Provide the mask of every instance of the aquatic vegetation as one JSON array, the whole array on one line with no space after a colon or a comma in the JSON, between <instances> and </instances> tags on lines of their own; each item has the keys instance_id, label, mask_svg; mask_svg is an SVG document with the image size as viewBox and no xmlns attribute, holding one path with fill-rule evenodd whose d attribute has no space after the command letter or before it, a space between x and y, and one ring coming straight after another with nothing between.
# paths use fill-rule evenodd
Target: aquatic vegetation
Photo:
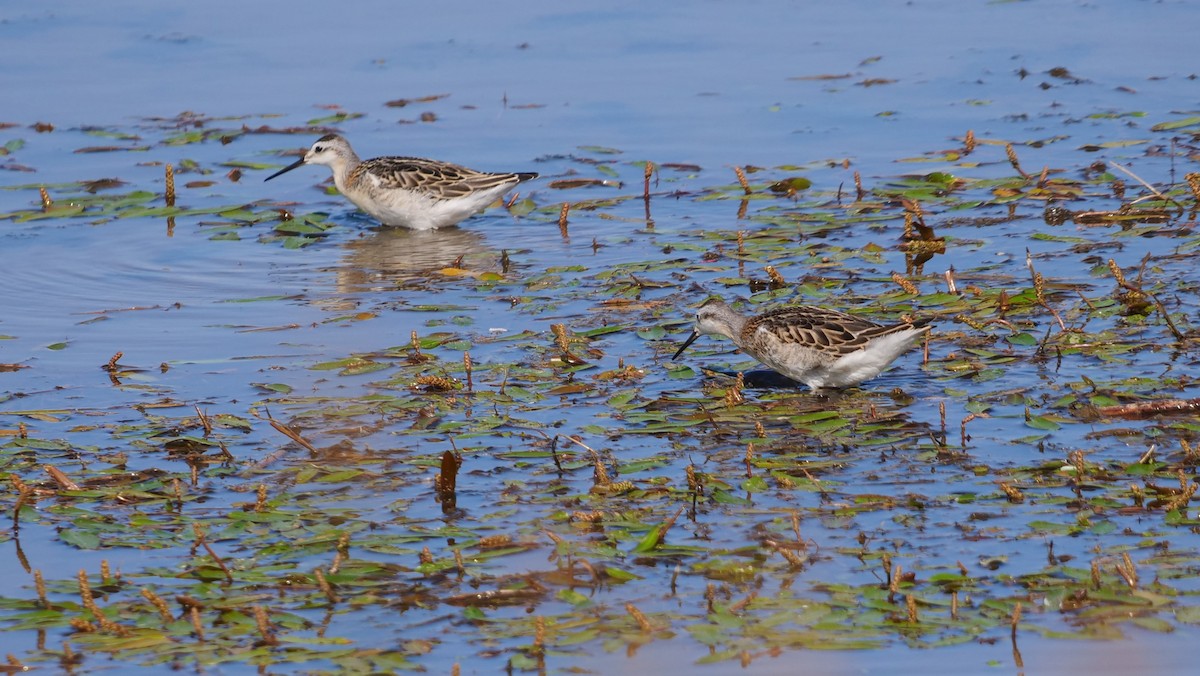
<instances>
[{"instance_id":1,"label":"aquatic vegetation","mask_svg":"<svg viewBox=\"0 0 1200 676\"><path fill-rule=\"evenodd\" d=\"M219 364L145 363L127 350L92 368L101 385L39 381L45 360L1 364L0 467L6 477L0 537L15 554L0 599L0 628L37 645L9 661L69 669L94 662L373 671L420 669L467 661L490 669L545 670L665 641L688 664L751 664L791 650L867 650L897 644L930 649L976 641L984 660L1020 662L1021 640L1109 639L1200 624L1194 473L1200 458L1190 366L1195 344L1197 178L1164 187L1161 161L1140 146L1197 126L1191 117L1155 121L1142 138L1084 144L1129 150L1122 163L1092 161L1035 169L1038 143L955 132L955 147L904 159L893 176L867 177L837 162L721 169L634 158L632 151L591 145L546 162L555 174L581 173L499 207L467 227L428 236L375 230L342 207L243 198L241 178L188 184L187 174L264 173L270 163L233 160L239 138L280 131L308 136L356 117L339 111L298 128L253 127L251 119L154 121L134 130L80 130L80 152L98 153L97 135L125 151L193 146L195 159L108 179L5 187L21 204L0 215L9 227L116 230L128 223L239 259L302 268L313 275L270 293L221 286L226 313L192 318L174 306L137 306L136 319L151 322L150 309L227 340ZM760 371L727 343L708 341L677 363L668 359L690 329L691 308L715 288L758 309L790 303L822 304L881 320L914 314L935 319L932 339L864 388L812 395ZM44 347L56 355L82 350L73 335ZM125 307L100 309L80 322L118 321ZM522 228L519 239L491 227Z\"/></svg>"}]
</instances>

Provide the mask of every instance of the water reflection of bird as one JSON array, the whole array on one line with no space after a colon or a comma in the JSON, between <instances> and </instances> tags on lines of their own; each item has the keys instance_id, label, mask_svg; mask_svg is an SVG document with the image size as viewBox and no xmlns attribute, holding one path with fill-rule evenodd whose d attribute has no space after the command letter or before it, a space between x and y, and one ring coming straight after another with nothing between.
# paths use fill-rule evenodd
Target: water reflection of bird
<instances>
[{"instance_id":1,"label":"water reflection of bird","mask_svg":"<svg viewBox=\"0 0 1200 676\"><path fill-rule=\"evenodd\" d=\"M419 231L391 228L382 228L367 236L348 241L344 245L346 256L336 272L338 289L347 292L370 291L424 283L437 278L446 268L474 275L483 272L503 272L502 253L488 245L483 235L472 231L456 228Z\"/></svg>"},{"instance_id":2,"label":"water reflection of bird","mask_svg":"<svg viewBox=\"0 0 1200 676\"><path fill-rule=\"evenodd\" d=\"M925 321L883 325L845 313L813 306L793 306L772 310L750 317L741 314L724 302L714 299L701 306L697 313L695 329L671 359L675 359L702 334L721 335L731 339L738 348L772 369L815 390L825 387L834 388L852 386L877 375L931 329Z\"/></svg>"},{"instance_id":3,"label":"water reflection of bird","mask_svg":"<svg viewBox=\"0 0 1200 676\"><path fill-rule=\"evenodd\" d=\"M487 173L444 162L412 157L382 157L361 161L348 142L337 134L329 134L318 139L301 159L266 178L266 181L306 164L330 166L337 189L358 207L384 224L422 230L453 225L481 211L517 184L537 177L536 173Z\"/></svg>"}]
</instances>

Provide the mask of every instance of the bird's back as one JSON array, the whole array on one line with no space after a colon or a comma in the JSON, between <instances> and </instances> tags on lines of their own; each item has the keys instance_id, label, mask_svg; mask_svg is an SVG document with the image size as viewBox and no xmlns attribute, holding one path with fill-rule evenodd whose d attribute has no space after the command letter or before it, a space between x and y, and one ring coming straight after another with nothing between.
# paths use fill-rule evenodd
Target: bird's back
<instances>
[{"instance_id":1,"label":"bird's back","mask_svg":"<svg viewBox=\"0 0 1200 676\"><path fill-rule=\"evenodd\" d=\"M881 324L845 313L813 306L793 306L763 313L751 319L742 330L739 343L744 350L768 366L815 389L822 387L841 387L852 385L877 375L929 330L928 319L912 323Z\"/></svg>"}]
</instances>

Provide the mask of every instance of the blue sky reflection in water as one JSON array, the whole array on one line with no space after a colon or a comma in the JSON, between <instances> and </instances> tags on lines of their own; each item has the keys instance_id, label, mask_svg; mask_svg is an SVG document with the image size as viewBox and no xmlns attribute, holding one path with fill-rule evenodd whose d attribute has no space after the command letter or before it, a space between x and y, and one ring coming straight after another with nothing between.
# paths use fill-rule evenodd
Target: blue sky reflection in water
<instances>
[{"instance_id":1,"label":"blue sky reflection in water","mask_svg":"<svg viewBox=\"0 0 1200 676\"><path fill-rule=\"evenodd\" d=\"M12 7L1 26L6 89L28 93L6 105L15 119L51 119L62 125L117 124L143 116L172 116L186 109L219 116L275 112L300 118L316 104L333 103L376 119L381 148L413 148L418 155L469 149L470 157L520 159L520 147L533 157L589 143L701 162L755 162L772 165L796 161L797 149L810 156L895 157L944 139L947 126L998 127L1011 115L1055 118L1134 106L1172 108L1196 105L1191 65L1177 58L1200 11L1186 2L1133 2L1110 6L1071 2L784 3L611 3L583 7L534 1L513 12L441 3L398 6L384 2L361 2L331 12L316 3L209 3L159 6L117 2L100 14L72 2ZM461 110L442 124L413 128L389 124L398 116L379 105L389 99L450 92L452 104L478 106L473 116ZM546 106L514 124L497 108L505 95L510 103ZM1054 67L1068 68L1086 86L1066 86L1045 74ZM791 78L852 73L848 80L806 83ZM895 79L889 87L857 86L868 78ZM1138 93L1120 96L1122 85Z\"/></svg>"},{"instance_id":2,"label":"blue sky reflection in water","mask_svg":"<svg viewBox=\"0 0 1200 676\"><path fill-rule=\"evenodd\" d=\"M163 191L162 163L198 168L177 176L181 204L192 209L277 200L296 213L326 212L338 226L299 251L255 241L270 224L244 229L238 241L214 240L216 216L179 217L169 237L164 217L0 220L0 257L8 282L0 324L0 362L30 367L0 375L0 431L26 421L36 437L86 441L103 453L127 452L127 469L182 469L135 434L124 448L119 425L137 426L165 400L245 417L269 397L256 384L285 383L299 395L396 394L373 376L335 376L312 365L407 344L409 333L445 331L470 342L481 388L496 389L502 378L488 364L537 364L555 322L579 331L630 321L635 327L595 339L600 369L616 369L619 359L648 371L638 388L644 396L705 396L699 366L746 367L745 359L718 342L687 358L696 375L672 380L660 362L665 348L631 332L665 327L682 339L696 281L727 295L750 296L747 286L715 284L733 270L696 267L722 231L756 231L779 212L820 210L755 202L750 220L738 219L732 166L769 167L768 177L803 173L830 204L859 171L868 190L907 175L946 171L984 180L1013 174L999 146L983 146L969 169L929 153L959 146L963 133L1013 142L1027 172L1063 167L1075 177L1093 160L1121 162L1160 187L1194 169L1194 160L1149 128L1200 108L1194 63L1185 58L1200 11L1194 3L958 2L866 3L525 3L518 9L488 4L355 2L333 11L325 3L115 3L8 3L0 9L0 80L6 95L0 144L18 142L0 161L4 187L119 178L128 190ZM341 198L313 190L327 175L315 167L263 186L259 169L229 181L230 163L281 163L280 150L307 146L317 135L245 134L230 142L175 143L183 110L203 115L203 128L292 127L339 112L363 114L335 124L364 156L413 153L493 170L537 170L546 178L528 194L541 209L517 221L497 209L445 233L378 231ZM970 541L958 527L977 518L1000 531L1022 533L1027 510L955 505L962 491L985 496L995 482L970 480L906 447L899 464L878 462L879 449L834 455L844 469L823 474L842 500L886 491L928 497L927 520L917 527L909 510L866 510L856 519L804 519L803 534L831 553L848 549L859 530L925 579L956 559L982 577L980 559L1008 557L991 585L1043 568L1049 539L1084 568L1098 536L1042 536ZM1128 448L1113 440L1115 423L1071 424L1044 437L1049 452L1023 442L1022 409L1058 411L1046 400L1085 388L1081 377L1114 382L1142 374L1174 378L1192 366L1165 349L1105 363L1067 358L1060 367L1020 352L982 382L951 385L920 368L916 352L869 388L880 408L936 429L940 402L956 428L967 396L989 401L991 416L970 423L981 467L1027 466L1083 448L1100 464L1139 456L1154 425L1132 422ZM953 265L975 284L1028 285L1024 251L1056 283L1082 285L1093 300L1112 285L1096 278L1110 256L1128 271L1148 252L1160 257L1151 276L1170 279L1177 311L1195 318L1195 274L1187 260L1167 257L1179 243L1151 234L1106 242L1112 229L1046 228L1037 206L1022 202L1017 221L952 224L955 212L929 215L950 239L951 255L931 261L933 276ZM854 282L817 300L880 311L869 299L892 292L886 274L903 266L894 209L875 225L800 237L796 257L770 259L790 281L825 275ZM562 397L562 407L517 406L508 414L577 434L624 462L655 457L666 465L629 477L682 479L682 467L711 449L700 443L615 433L624 425L603 402ZM106 559L144 586L138 570L178 565L188 537L162 550L77 549L58 536L45 498L21 532L22 553L51 580L66 580ZM837 652L819 661L822 669L888 672L900 658L931 668L952 659L966 674L1012 663L1005 633L998 642L914 652L897 639L877 650ZM1087 659L1177 672L1195 626L1183 618L1168 632L1135 626L1122 641L1088 643ZM682 597L659 599L668 566L638 567L623 556L611 562L647 578L597 592L596 602L684 616L699 607L707 579L685 564ZM354 484L336 504L388 529L397 512L431 528L443 517L421 479L392 493L376 481ZM492 454L529 445L515 435L472 442L459 507L488 517L495 484L519 480L521 468ZM675 288L648 288L641 298L678 305L677 311L627 316L597 307L621 285L606 270L672 257L692 260L684 280L653 269L637 275ZM593 650L549 662L610 669L692 663L707 650L679 619L676 639L654 641L633 655ZM661 172L650 232L637 199L573 213L569 239L555 226L555 204L640 194L640 160L697 166ZM345 614L332 628L339 636L425 637L425 614ZM754 543L763 526L747 515L722 524L715 509L704 522L677 525L672 541ZM458 625L419 664L443 672L456 660L482 672L501 665L454 643L477 637ZM1021 645L1031 669L1093 668L1061 657L1086 652L1028 631ZM399 448L433 457L449 444L410 438L385 426L351 444L370 457ZM493 288L431 273L464 256L463 269L498 271L502 250L510 252L518 281ZM834 569L818 561L792 584L812 596L811 584L865 584L879 564ZM231 450L244 463L288 447L282 465L306 460L269 429L254 428ZM237 492L258 480L205 475L205 509L225 512L254 495ZM0 530L0 564L13 572L0 597L33 597L8 530ZM547 566L542 548L490 560L479 569L492 577ZM624 188L558 192L548 182L578 176L620 179ZM37 205L36 188L0 190L0 214ZM33 662L35 635L25 629L5 635L5 650ZM100 367L118 350L132 367L117 387ZM1030 622L1058 628L1052 599L1026 608ZM797 652L755 657L755 671L783 671ZM1159 529L1158 537L1187 552L1198 547L1180 528ZM818 502L755 495L764 511ZM1071 208L1113 208L1117 201L1093 191ZM106 464L84 451L85 461L55 464L77 475ZM334 444L338 433L302 418L319 443ZM545 337L492 343L493 328ZM1141 560L1150 555L1140 538L1118 540ZM385 102L442 94L447 98L395 108ZM62 410L50 420L10 414L33 409ZM79 153L80 148L110 144L144 150ZM1068 254L1069 246L1096 246L1097 260ZM535 506L519 505L509 518L526 525ZM715 450L713 468L745 443ZM302 571L328 561L316 554L297 563ZM872 245L884 250L858 260L849 253ZM933 342L935 358L963 345ZM1174 587L1194 595L1195 581L1185 575ZM364 465L381 474L405 459ZM1005 208L987 204L978 215L1003 217ZM937 332L968 331L945 317ZM55 125L49 134L29 129L36 121ZM886 396L901 386L912 402ZM282 418L300 408L270 406ZM217 547L236 557L234 540ZM489 637L510 651L513 639Z\"/></svg>"}]
</instances>

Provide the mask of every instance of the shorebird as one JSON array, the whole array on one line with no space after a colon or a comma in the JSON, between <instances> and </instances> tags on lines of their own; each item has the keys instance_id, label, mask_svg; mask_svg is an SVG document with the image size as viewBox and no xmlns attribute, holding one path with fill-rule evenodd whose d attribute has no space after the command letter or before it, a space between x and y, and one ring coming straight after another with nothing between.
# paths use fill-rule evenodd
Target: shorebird
<instances>
[{"instance_id":1,"label":"shorebird","mask_svg":"<svg viewBox=\"0 0 1200 676\"><path fill-rule=\"evenodd\" d=\"M387 156L362 161L344 138L334 133L319 138L301 159L264 179L269 180L306 164L330 166L337 189L359 208L385 225L424 230L453 225L481 211L514 186L537 177L538 173L486 173L445 162L419 158Z\"/></svg>"},{"instance_id":2,"label":"shorebird","mask_svg":"<svg viewBox=\"0 0 1200 676\"><path fill-rule=\"evenodd\" d=\"M696 315L696 327L671 359L675 359L702 334L725 336L744 352L775 371L806 385L811 389L848 387L874 377L929 331L928 320L884 325L838 311L807 305L779 308L753 316L745 316L720 300L714 299L702 304Z\"/></svg>"}]
</instances>

